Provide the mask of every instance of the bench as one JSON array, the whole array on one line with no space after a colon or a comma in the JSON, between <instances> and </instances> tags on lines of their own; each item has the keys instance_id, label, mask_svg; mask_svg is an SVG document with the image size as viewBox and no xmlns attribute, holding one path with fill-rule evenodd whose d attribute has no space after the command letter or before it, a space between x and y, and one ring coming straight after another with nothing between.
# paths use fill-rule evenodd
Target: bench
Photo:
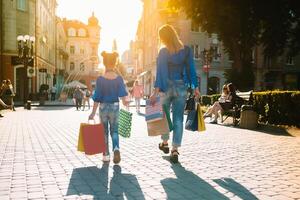
<instances>
[{"instance_id":1,"label":"bench","mask_svg":"<svg viewBox=\"0 0 300 200\"><path fill-rule=\"evenodd\" d=\"M232 109L226 110L221 113L221 122L223 123L228 117L232 117L233 118L233 122L234 126L238 126L237 125L239 121L238 119L240 118L241 110L243 105L247 105L252 106L253 104L253 90L246 92L238 92L235 94L239 97L240 97L235 103L235 104ZM226 118L224 120L223 117L225 114Z\"/></svg>"}]
</instances>

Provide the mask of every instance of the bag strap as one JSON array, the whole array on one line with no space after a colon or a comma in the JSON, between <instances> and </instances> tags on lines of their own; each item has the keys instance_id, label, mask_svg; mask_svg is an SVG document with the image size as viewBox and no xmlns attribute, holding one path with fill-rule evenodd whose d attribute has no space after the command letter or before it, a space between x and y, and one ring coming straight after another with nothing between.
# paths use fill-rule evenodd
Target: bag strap
<instances>
[{"instance_id":1,"label":"bag strap","mask_svg":"<svg viewBox=\"0 0 300 200\"><path fill-rule=\"evenodd\" d=\"M187 46L185 46L185 53L186 51L185 55L186 54L185 58L186 72L188 79L189 82L188 85L189 83L188 87L191 88L191 81L190 70L190 66L188 62L190 54L190 48Z\"/></svg>"}]
</instances>

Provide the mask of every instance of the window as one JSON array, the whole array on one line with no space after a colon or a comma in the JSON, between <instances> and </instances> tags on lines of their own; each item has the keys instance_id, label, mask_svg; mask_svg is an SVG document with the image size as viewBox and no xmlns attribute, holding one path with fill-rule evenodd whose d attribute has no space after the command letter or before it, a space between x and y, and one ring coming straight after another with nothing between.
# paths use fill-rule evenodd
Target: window
<instances>
[{"instance_id":1,"label":"window","mask_svg":"<svg viewBox=\"0 0 300 200\"><path fill-rule=\"evenodd\" d=\"M76 36L76 30L73 28L69 28L68 31L68 36Z\"/></svg>"},{"instance_id":2,"label":"window","mask_svg":"<svg viewBox=\"0 0 300 200\"><path fill-rule=\"evenodd\" d=\"M255 61L255 50L253 48L251 56L251 63L254 63Z\"/></svg>"},{"instance_id":3,"label":"window","mask_svg":"<svg viewBox=\"0 0 300 200\"><path fill-rule=\"evenodd\" d=\"M271 57L266 55L264 57L264 64L266 67L270 67L271 65Z\"/></svg>"},{"instance_id":4,"label":"window","mask_svg":"<svg viewBox=\"0 0 300 200\"><path fill-rule=\"evenodd\" d=\"M75 69L75 65L74 62L71 62L70 65L70 69L71 71Z\"/></svg>"},{"instance_id":5,"label":"window","mask_svg":"<svg viewBox=\"0 0 300 200\"><path fill-rule=\"evenodd\" d=\"M85 71L85 67L84 63L80 63L80 71Z\"/></svg>"},{"instance_id":6,"label":"window","mask_svg":"<svg viewBox=\"0 0 300 200\"><path fill-rule=\"evenodd\" d=\"M71 45L73 46L70 46L70 54L74 54L75 52L75 46Z\"/></svg>"},{"instance_id":7,"label":"window","mask_svg":"<svg viewBox=\"0 0 300 200\"><path fill-rule=\"evenodd\" d=\"M84 48L81 48L80 50L80 54L84 54Z\"/></svg>"},{"instance_id":8,"label":"window","mask_svg":"<svg viewBox=\"0 0 300 200\"><path fill-rule=\"evenodd\" d=\"M24 11L26 11L26 0L17 0L17 9Z\"/></svg>"},{"instance_id":9,"label":"window","mask_svg":"<svg viewBox=\"0 0 300 200\"><path fill-rule=\"evenodd\" d=\"M198 45L192 45L192 49L194 54L194 58L195 60L199 60L200 58L200 46Z\"/></svg>"},{"instance_id":10,"label":"window","mask_svg":"<svg viewBox=\"0 0 300 200\"><path fill-rule=\"evenodd\" d=\"M220 48L217 46L218 47L214 47L214 50L213 61L219 62L220 60L220 56L221 56L220 52Z\"/></svg>"},{"instance_id":11,"label":"window","mask_svg":"<svg viewBox=\"0 0 300 200\"><path fill-rule=\"evenodd\" d=\"M86 31L85 30L81 28L80 30L79 28L78 34L79 36L84 37L86 36Z\"/></svg>"},{"instance_id":12,"label":"window","mask_svg":"<svg viewBox=\"0 0 300 200\"><path fill-rule=\"evenodd\" d=\"M191 24L191 31L194 32L200 32L200 28L198 24L196 23L194 22L196 21L192 21Z\"/></svg>"},{"instance_id":13,"label":"window","mask_svg":"<svg viewBox=\"0 0 300 200\"><path fill-rule=\"evenodd\" d=\"M286 65L294 65L294 58L291 56L287 56Z\"/></svg>"}]
</instances>

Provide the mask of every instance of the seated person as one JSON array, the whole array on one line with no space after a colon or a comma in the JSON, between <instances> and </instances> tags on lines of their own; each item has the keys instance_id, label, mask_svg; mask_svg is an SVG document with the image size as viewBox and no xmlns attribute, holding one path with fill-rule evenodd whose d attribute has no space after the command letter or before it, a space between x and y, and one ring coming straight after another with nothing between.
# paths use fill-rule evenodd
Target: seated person
<instances>
[{"instance_id":1,"label":"seated person","mask_svg":"<svg viewBox=\"0 0 300 200\"><path fill-rule=\"evenodd\" d=\"M216 109L214 108L219 105L216 104L219 102L223 102L221 103L228 101L229 99L228 100L229 96L229 93L227 85L225 85L227 84L223 85L222 93L220 97L217 102L216 102L211 106L210 106L204 115L204 117L211 117L214 109Z\"/></svg>"},{"instance_id":2,"label":"seated person","mask_svg":"<svg viewBox=\"0 0 300 200\"><path fill-rule=\"evenodd\" d=\"M209 122L212 123L217 123L218 115L219 111L221 112L226 111L233 108L233 106L241 98L236 95L236 91L235 86L231 83L230 82L227 86L228 91L228 95L226 98L222 98L221 101L217 101L213 104L211 109L209 109L209 112L204 115L205 117L209 116L213 116L213 119Z\"/></svg>"}]
</instances>

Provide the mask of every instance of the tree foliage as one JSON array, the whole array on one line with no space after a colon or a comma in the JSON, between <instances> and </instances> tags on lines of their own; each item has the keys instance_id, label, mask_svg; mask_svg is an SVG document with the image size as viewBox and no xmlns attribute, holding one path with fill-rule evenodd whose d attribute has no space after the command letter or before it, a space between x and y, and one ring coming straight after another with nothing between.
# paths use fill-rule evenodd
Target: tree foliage
<instances>
[{"instance_id":1,"label":"tree foliage","mask_svg":"<svg viewBox=\"0 0 300 200\"><path fill-rule=\"evenodd\" d=\"M216 33L223 44L225 51L229 53L233 59L233 71L236 71L234 75L239 74L244 77L248 74L242 74L242 70L245 73L252 73L250 76L254 77L252 70L242 68L251 68L251 59L252 49L257 45L261 45L266 56L274 57L287 52L293 56L299 52L300 48L300 4L295 0L275 0L271 1L263 0L195 0L169 0L169 6L173 9L181 9L186 13L187 17L200 25L201 29L209 34Z\"/></svg>"}]
</instances>

